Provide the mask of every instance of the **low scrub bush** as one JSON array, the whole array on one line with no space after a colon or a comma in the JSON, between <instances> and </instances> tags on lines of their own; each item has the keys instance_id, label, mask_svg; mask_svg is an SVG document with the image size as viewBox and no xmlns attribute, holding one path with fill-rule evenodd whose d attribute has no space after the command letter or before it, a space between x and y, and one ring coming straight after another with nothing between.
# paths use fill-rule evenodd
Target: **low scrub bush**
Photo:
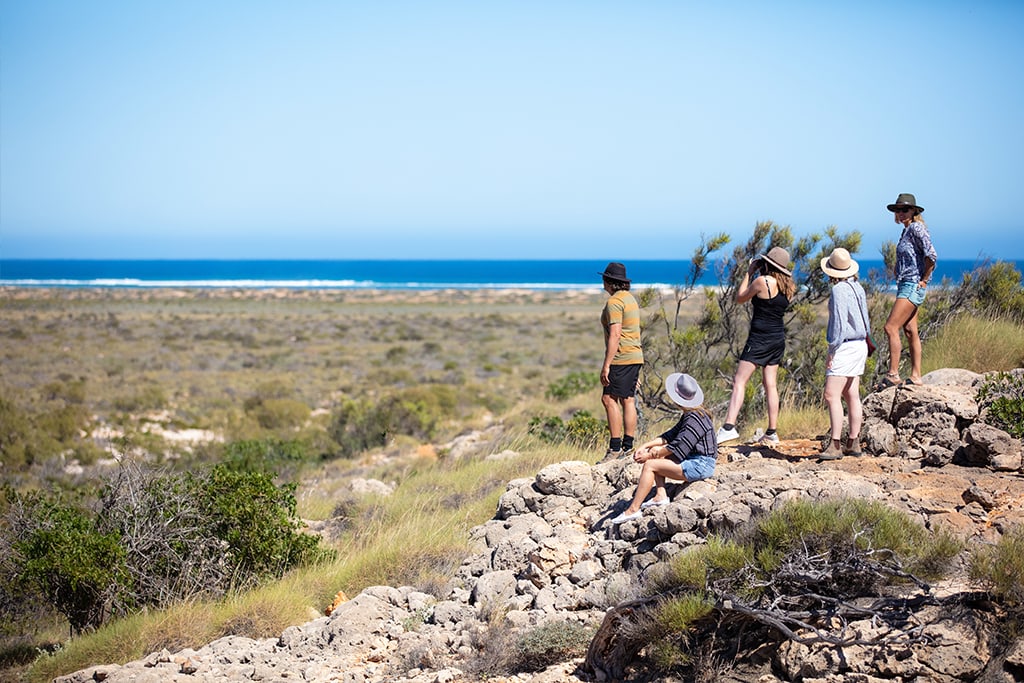
<instances>
[{"instance_id":1,"label":"low scrub bush","mask_svg":"<svg viewBox=\"0 0 1024 683\"><path fill-rule=\"evenodd\" d=\"M557 416L536 416L531 419L528 425L528 432L546 443L565 443L585 449L593 448L606 437L607 431L605 423L599 420L585 410L574 411L568 422Z\"/></svg>"},{"instance_id":2,"label":"low scrub bush","mask_svg":"<svg viewBox=\"0 0 1024 683\"><path fill-rule=\"evenodd\" d=\"M651 572L646 597L615 609L641 616L621 628L629 629L637 650L647 646L653 665L663 669L696 666L696 662L711 662L737 645L730 639L765 638L764 623L792 623L793 614L834 614L844 602L882 595L885 586L910 581L919 586L925 585L918 575L940 576L963 546L946 533L931 533L904 513L879 503L859 500L840 500L823 502L794 501L753 521L726 537L710 536L706 544L688 549ZM893 628L898 630L905 614L887 615L884 606L876 609L879 620L893 618ZM712 633L719 642L708 652L700 647Z\"/></svg>"},{"instance_id":3,"label":"low scrub bush","mask_svg":"<svg viewBox=\"0 0 1024 683\"><path fill-rule=\"evenodd\" d=\"M289 568L326 558L330 554L319 547L319 537L302 533L296 512L295 485L275 486L268 472L239 472L221 464L206 471L175 474L143 469L127 461L95 502L74 502L55 494L38 493L22 494L7 489L8 508L0 528L3 577L29 596L49 604L66 617L76 632L101 626L110 616L120 616L146 605L163 606L180 599L221 594L233 587L246 587L281 575Z\"/></svg>"},{"instance_id":4,"label":"low scrub bush","mask_svg":"<svg viewBox=\"0 0 1024 683\"><path fill-rule=\"evenodd\" d=\"M342 455L349 456L366 449L385 445L394 436L403 435L425 440L436 436L441 425L457 416L458 408L458 392L450 385L437 384L416 386L389 395L376 402L365 400L346 400L333 416L329 429L330 436L339 445Z\"/></svg>"},{"instance_id":5,"label":"low scrub bush","mask_svg":"<svg viewBox=\"0 0 1024 683\"><path fill-rule=\"evenodd\" d=\"M557 400L565 400L574 396L596 389L600 383L597 374L592 372L573 372L550 384L547 389L546 397Z\"/></svg>"},{"instance_id":6,"label":"low scrub bush","mask_svg":"<svg viewBox=\"0 0 1024 683\"><path fill-rule=\"evenodd\" d=\"M970 577L981 583L1001 602L1018 611L1024 608L1024 529L1017 528L1003 535L995 545L984 547L972 555L970 566Z\"/></svg>"},{"instance_id":7,"label":"low scrub bush","mask_svg":"<svg viewBox=\"0 0 1024 683\"><path fill-rule=\"evenodd\" d=\"M977 391L977 399L983 420L988 423L1005 431L1015 438L1024 438L1024 371L1000 372L988 375Z\"/></svg>"}]
</instances>

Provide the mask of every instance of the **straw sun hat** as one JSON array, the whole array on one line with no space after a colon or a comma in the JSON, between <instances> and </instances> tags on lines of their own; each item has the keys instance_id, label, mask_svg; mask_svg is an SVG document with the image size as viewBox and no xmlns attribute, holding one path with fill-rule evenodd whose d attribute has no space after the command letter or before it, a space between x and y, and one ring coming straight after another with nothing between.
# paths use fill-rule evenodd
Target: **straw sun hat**
<instances>
[{"instance_id":1,"label":"straw sun hat","mask_svg":"<svg viewBox=\"0 0 1024 683\"><path fill-rule=\"evenodd\" d=\"M842 279L850 277L856 274L859 269L859 265L850 255L849 250L837 246L828 257L821 259L820 266L822 271L831 277Z\"/></svg>"},{"instance_id":2,"label":"straw sun hat","mask_svg":"<svg viewBox=\"0 0 1024 683\"><path fill-rule=\"evenodd\" d=\"M776 246L769 250L766 254L761 254L756 258L768 262L780 271L788 275L792 275L789 269L791 261L790 255L784 248Z\"/></svg>"}]
</instances>

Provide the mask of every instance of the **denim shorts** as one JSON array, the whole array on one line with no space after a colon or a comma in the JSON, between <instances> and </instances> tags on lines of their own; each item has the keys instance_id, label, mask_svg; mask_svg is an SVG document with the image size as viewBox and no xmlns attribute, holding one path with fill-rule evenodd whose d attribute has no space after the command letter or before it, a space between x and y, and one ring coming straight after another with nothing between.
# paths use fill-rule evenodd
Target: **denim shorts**
<instances>
[{"instance_id":1,"label":"denim shorts","mask_svg":"<svg viewBox=\"0 0 1024 683\"><path fill-rule=\"evenodd\" d=\"M924 302L926 291L918 287L918 282L909 281L898 283L897 292L897 298L902 298L907 299L916 306L920 306Z\"/></svg>"},{"instance_id":2,"label":"denim shorts","mask_svg":"<svg viewBox=\"0 0 1024 683\"><path fill-rule=\"evenodd\" d=\"M716 464L716 458L704 455L701 455L688 458L681 463L682 472L687 481L696 481L705 479L711 477L714 472Z\"/></svg>"}]
</instances>

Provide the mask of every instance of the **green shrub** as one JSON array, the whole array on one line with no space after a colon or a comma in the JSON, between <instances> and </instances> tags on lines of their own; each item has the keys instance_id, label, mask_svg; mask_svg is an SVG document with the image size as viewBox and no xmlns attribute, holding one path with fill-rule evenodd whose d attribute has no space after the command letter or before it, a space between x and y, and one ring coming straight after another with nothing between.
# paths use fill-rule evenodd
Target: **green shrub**
<instances>
[{"instance_id":1,"label":"green shrub","mask_svg":"<svg viewBox=\"0 0 1024 683\"><path fill-rule=\"evenodd\" d=\"M598 374L591 372L573 372L558 380L549 384L546 394L548 398L559 400L565 400L574 396L596 389L600 384Z\"/></svg>"},{"instance_id":2,"label":"green shrub","mask_svg":"<svg viewBox=\"0 0 1024 683\"><path fill-rule=\"evenodd\" d=\"M266 439L252 439L231 442L224 447L224 465L233 470L242 472L255 471L266 471L281 474L287 467L312 459L306 447L302 442L294 440Z\"/></svg>"},{"instance_id":3,"label":"green shrub","mask_svg":"<svg viewBox=\"0 0 1024 683\"><path fill-rule=\"evenodd\" d=\"M4 492L10 504L0 528L1 574L42 602L49 602L77 631L101 625L108 618L148 605L164 606L170 601L204 595L220 595L230 588L255 585L264 579L280 577L288 568L329 558L330 552L320 548L319 537L300 532L302 524L296 513L295 485L275 486L269 472L238 472L223 464L208 471L182 474L165 474L126 463L91 507L69 504L53 494L20 495L9 488Z\"/></svg>"},{"instance_id":4,"label":"green shrub","mask_svg":"<svg viewBox=\"0 0 1024 683\"><path fill-rule=\"evenodd\" d=\"M345 401L335 414L328 429L330 436L341 448L342 455L347 456L366 449L385 445L391 437L398 435L410 436L421 440L435 438L440 425L456 416L458 405L458 394L453 386L438 384L411 387L383 398L377 403L351 400Z\"/></svg>"},{"instance_id":5,"label":"green shrub","mask_svg":"<svg viewBox=\"0 0 1024 683\"><path fill-rule=\"evenodd\" d=\"M985 421L1017 438L1024 438L1024 372L999 372L987 376L979 388L976 397Z\"/></svg>"},{"instance_id":6,"label":"green shrub","mask_svg":"<svg viewBox=\"0 0 1024 683\"><path fill-rule=\"evenodd\" d=\"M35 496L23 501L28 516L12 526L15 573L16 581L27 586L38 595L51 602L56 610L65 616L75 632L97 627L103 623L118 592L117 587L126 580L125 553L116 532L104 533L97 529L94 518L77 507L58 501Z\"/></svg>"},{"instance_id":7,"label":"green shrub","mask_svg":"<svg viewBox=\"0 0 1024 683\"><path fill-rule=\"evenodd\" d=\"M319 538L299 532L302 524L296 513L295 484L275 486L271 475L263 472L237 472L224 465L216 465L205 478L191 478L213 535L226 543L226 554L238 577L244 583L246 578L257 579L278 576L290 567L320 559Z\"/></svg>"},{"instance_id":8,"label":"green shrub","mask_svg":"<svg viewBox=\"0 0 1024 683\"><path fill-rule=\"evenodd\" d=\"M270 430L286 430L301 427L309 418L311 411L308 405L298 400L285 398L264 400L250 409L249 413L262 428Z\"/></svg>"},{"instance_id":9,"label":"green shrub","mask_svg":"<svg viewBox=\"0 0 1024 683\"><path fill-rule=\"evenodd\" d=\"M1024 529L1016 528L1002 536L995 545L984 547L973 554L970 563L970 577L988 588L997 599L1016 609L1024 608Z\"/></svg>"},{"instance_id":10,"label":"green shrub","mask_svg":"<svg viewBox=\"0 0 1024 683\"><path fill-rule=\"evenodd\" d=\"M593 635L593 631L574 621L550 622L520 634L515 641L513 659L510 665L511 672L536 672L554 664L583 656Z\"/></svg>"},{"instance_id":11,"label":"green shrub","mask_svg":"<svg viewBox=\"0 0 1024 683\"><path fill-rule=\"evenodd\" d=\"M603 440L607 435L606 423L597 419L586 410L579 410L574 412L571 418L566 424L566 440L572 444L584 448L593 448Z\"/></svg>"},{"instance_id":12,"label":"green shrub","mask_svg":"<svg viewBox=\"0 0 1024 683\"><path fill-rule=\"evenodd\" d=\"M545 443L560 443L565 440L566 432L566 426L564 421L558 416L534 416L528 424L528 433L538 438Z\"/></svg>"}]
</instances>

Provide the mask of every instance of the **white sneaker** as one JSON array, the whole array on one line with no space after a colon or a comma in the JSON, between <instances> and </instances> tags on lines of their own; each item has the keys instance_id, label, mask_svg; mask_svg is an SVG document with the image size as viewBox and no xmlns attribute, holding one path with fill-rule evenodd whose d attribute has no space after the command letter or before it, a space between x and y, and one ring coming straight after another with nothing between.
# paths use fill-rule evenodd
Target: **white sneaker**
<instances>
[{"instance_id":1,"label":"white sneaker","mask_svg":"<svg viewBox=\"0 0 1024 683\"><path fill-rule=\"evenodd\" d=\"M666 498L667 499L654 499L643 502L640 507L642 511L650 508L667 506L670 502L670 500Z\"/></svg>"},{"instance_id":2,"label":"white sneaker","mask_svg":"<svg viewBox=\"0 0 1024 683\"><path fill-rule=\"evenodd\" d=\"M624 512L620 514L616 517L611 520L611 524L618 525L630 521L637 520L642 518L643 513L639 511L631 514L627 514Z\"/></svg>"},{"instance_id":3,"label":"white sneaker","mask_svg":"<svg viewBox=\"0 0 1024 683\"><path fill-rule=\"evenodd\" d=\"M778 444L780 440L777 434L765 434L760 436L754 443L764 445L769 445Z\"/></svg>"},{"instance_id":4,"label":"white sneaker","mask_svg":"<svg viewBox=\"0 0 1024 683\"><path fill-rule=\"evenodd\" d=\"M716 436L716 440L718 444L738 439L739 437L738 431L734 428L729 430L720 427Z\"/></svg>"}]
</instances>

